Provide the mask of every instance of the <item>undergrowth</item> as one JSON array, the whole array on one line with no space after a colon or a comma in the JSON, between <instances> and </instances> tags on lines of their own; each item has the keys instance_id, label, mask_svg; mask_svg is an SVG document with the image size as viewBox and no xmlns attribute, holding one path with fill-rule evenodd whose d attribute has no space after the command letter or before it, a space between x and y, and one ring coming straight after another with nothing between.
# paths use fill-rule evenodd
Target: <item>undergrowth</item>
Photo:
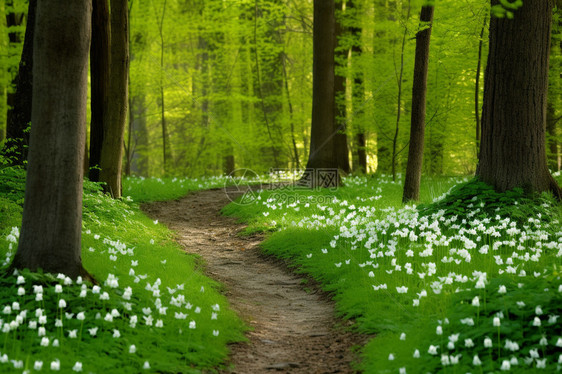
<instances>
[{"instance_id":1,"label":"undergrowth","mask_svg":"<svg viewBox=\"0 0 562 374\"><path fill-rule=\"evenodd\" d=\"M25 173L17 168L0 168L0 258L3 262L0 292L0 372L14 373L54 370L70 373L80 371L96 373L110 372L129 373L149 372L172 373L214 372L228 355L227 343L243 340L244 324L229 308L227 300L220 292L221 286L203 275L197 268L198 258L183 251L172 239L172 234L168 229L145 216L134 202L112 199L102 193L98 184L85 182L83 204L82 256L84 266L100 283L100 287L59 276L25 272L6 274L5 270L16 249L22 209Z\"/></svg>"},{"instance_id":2,"label":"undergrowth","mask_svg":"<svg viewBox=\"0 0 562 374\"><path fill-rule=\"evenodd\" d=\"M489 372L508 370L519 372L553 372L561 368L562 339L559 316L562 312L560 271L562 254L562 232L559 227L560 211L554 200L547 195L526 195L520 189L500 194L480 182L455 179L424 179L421 206L401 206L401 184L381 175L377 178L346 178L344 187L336 191L305 191L301 190L263 191L251 205L230 204L224 211L249 223L249 231L263 228L274 231L263 244L265 252L290 260L298 271L310 275L333 295L339 315L354 320L357 331L376 336L364 347L360 368L368 373Z\"/></svg>"}]
</instances>

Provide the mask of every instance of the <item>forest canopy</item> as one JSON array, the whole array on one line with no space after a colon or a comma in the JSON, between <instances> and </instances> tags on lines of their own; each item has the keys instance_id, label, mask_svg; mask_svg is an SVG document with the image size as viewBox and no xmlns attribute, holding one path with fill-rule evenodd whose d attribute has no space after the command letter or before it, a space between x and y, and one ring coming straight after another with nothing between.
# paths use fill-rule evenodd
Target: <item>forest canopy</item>
<instances>
[{"instance_id":1,"label":"forest canopy","mask_svg":"<svg viewBox=\"0 0 562 374\"><path fill-rule=\"evenodd\" d=\"M273 168L303 168L309 153L312 94L312 0L129 0L130 42L129 105L123 165L125 173L143 176L182 175L190 176L217 175L244 167L261 173ZM337 4L336 18L343 28L336 49L336 74L345 77L346 92L338 98L345 106L342 118L346 125L352 170L359 170L357 134L364 134L368 172L391 173L393 159L398 173L406 170L416 33L420 30L419 16L420 0L348 0L345 5ZM487 52L490 3L483 0L460 1L442 0L436 3L432 29L427 88L426 140L423 173L436 175L472 174L477 165L477 109L481 108ZM4 138L7 118L7 98L13 90L24 38L27 0L10 0L0 4L0 67L0 138ZM549 118L554 122L559 116L561 54L559 21L556 16L553 22L549 99ZM556 126L548 133L550 169L559 169ZM362 100L352 100L352 81L362 75L365 93ZM510 18L514 9L493 7L492 12ZM361 53L351 53L354 46L359 46Z\"/></svg>"}]
</instances>

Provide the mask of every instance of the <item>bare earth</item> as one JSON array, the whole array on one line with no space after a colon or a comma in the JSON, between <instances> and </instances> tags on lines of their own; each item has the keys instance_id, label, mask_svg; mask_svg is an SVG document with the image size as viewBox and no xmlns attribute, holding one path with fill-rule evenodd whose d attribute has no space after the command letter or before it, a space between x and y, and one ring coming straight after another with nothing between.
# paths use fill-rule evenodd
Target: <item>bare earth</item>
<instances>
[{"instance_id":1,"label":"bare earth","mask_svg":"<svg viewBox=\"0 0 562 374\"><path fill-rule=\"evenodd\" d=\"M220 216L220 209L230 202L224 190L220 189L191 194L180 200L147 204L142 207L147 214L165 224L177 233L179 243L189 252L201 255L206 262L206 274L226 285L226 294L232 307L254 329L248 333L249 343L238 343L231 346L231 366L222 373L300 373L304 374L323 373L356 373L349 365L357 357L350 351L351 347L364 343L364 337L346 332L342 325L334 316L333 303L321 292L305 290L300 276L291 273L283 263L261 254L258 246L263 238L259 236L237 236L244 227L232 218Z\"/></svg>"}]
</instances>

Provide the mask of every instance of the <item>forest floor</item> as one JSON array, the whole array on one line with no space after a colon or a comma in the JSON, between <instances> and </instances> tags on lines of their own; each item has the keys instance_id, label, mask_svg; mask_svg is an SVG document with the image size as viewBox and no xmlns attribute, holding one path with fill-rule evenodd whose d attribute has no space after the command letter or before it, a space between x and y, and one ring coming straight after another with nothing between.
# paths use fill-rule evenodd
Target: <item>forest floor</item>
<instances>
[{"instance_id":1,"label":"forest floor","mask_svg":"<svg viewBox=\"0 0 562 374\"><path fill-rule=\"evenodd\" d=\"M147 214L165 224L177 233L177 239L187 252L202 256L206 267L206 274L225 285L225 292L232 306L252 329L246 334L250 342L232 344L231 365L222 373L233 373L246 374L275 372L312 374L317 373L354 373L351 363L358 357L350 348L366 343L366 337L348 332L345 323L334 316L334 304L325 293L310 285L306 280L290 271L284 263L262 254L258 246L264 237L253 235L239 235L245 227L233 218L222 216L219 211L230 202L224 188L193 193L179 200L146 204L141 207Z\"/></svg>"}]
</instances>

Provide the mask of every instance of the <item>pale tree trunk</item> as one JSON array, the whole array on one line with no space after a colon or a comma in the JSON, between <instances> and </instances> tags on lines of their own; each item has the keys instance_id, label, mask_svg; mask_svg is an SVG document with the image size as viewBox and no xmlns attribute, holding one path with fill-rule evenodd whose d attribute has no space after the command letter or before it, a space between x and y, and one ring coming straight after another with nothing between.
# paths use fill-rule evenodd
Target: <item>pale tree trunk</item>
<instances>
[{"instance_id":1,"label":"pale tree trunk","mask_svg":"<svg viewBox=\"0 0 562 374\"><path fill-rule=\"evenodd\" d=\"M121 198L122 188L121 182L124 135L127 116L128 94L128 71L129 67L128 6L127 0L112 0L111 7L111 52L110 77L107 125L104 129L104 136L100 164L101 168L100 175L100 181L106 183L105 189L115 198Z\"/></svg>"},{"instance_id":2,"label":"pale tree trunk","mask_svg":"<svg viewBox=\"0 0 562 374\"><path fill-rule=\"evenodd\" d=\"M504 19L492 18L490 26L489 54L485 80L480 157L476 175L480 180L494 186L499 192L519 187L529 191L552 191L560 199L560 189L550 174L547 166L545 136L551 24L553 0L525 0L522 7L516 11L513 19Z\"/></svg>"},{"instance_id":3,"label":"pale tree trunk","mask_svg":"<svg viewBox=\"0 0 562 374\"><path fill-rule=\"evenodd\" d=\"M434 6L423 6L421 11L420 20L420 27L428 27L416 33L416 46L412 98L411 126L408 159L403 194L403 202L407 202L412 200L419 201L420 186L422 170L424 147L427 85L431 33L434 10Z\"/></svg>"},{"instance_id":4,"label":"pale tree trunk","mask_svg":"<svg viewBox=\"0 0 562 374\"><path fill-rule=\"evenodd\" d=\"M37 18L34 45L32 129L31 134L23 218L20 241L12 266L16 268L28 268L33 271L40 269L52 273L62 273L72 277L88 275L82 267L81 254L82 190L87 91L88 57L90 42L91 0L39 0L37 6Z\"/></svg>"},{"instance_id":5,"label":"pale tree trunk","mask_svg":"<svg viewBox=\"0 0 562 374\"><path fill-rule=\"evenodd\" d=\"M164 54L165 56L164 33L163 26L166 9L167 0L163 0L162 13L158 21L158 26L160 42L160 74L159 78L160 98L161 120L163 155L163 171L165 175L167 173L169 156L168 132L165 114L165 101L164 76Z\"/></svg>"},{"instance_id":6,"label":"pale tree trunk","mask_svg":"<svg viewBox=\"0 0 562 374\"><path fill-rule=\"evenodd\" d=\"M313 94L310 147L310 153L306 168L313 172L312 176L309 171L303 177L303 181L312 187L330 187L340 180L322 179L316 174L321 169L337 169L337 163L335 158L334 145L335 126L334 115L335 111L334 82L335 6L334 1L314 0L313 52Z\"/></svg>"},{"instance_id":7,"label":"pale tree trunk","mask_svg":"<svg viewBox=\"0 0 562 374\"><path fill-rule=\"evenodd\" d=\"M108 118L107 114L109 99L110 69L110 31L109 8L108 0L93 0L91 49L90 60L91 88L91 113L90 136L89 179L96 182L100 182L100 169L102 148L104 136L104 128L108 126L107 122Z\"/></svg>"},{"instance_id":8,"label":"pale tree trunk","mask_svg":"<svg viewBox=\"0 0 562 374\"><path fill-rule=\"evenodd\" d=\"M283 74L285 90L287 98L287 102L289 111L289 115L291 134L292 148L295 165L296 170L300 170L300 163L299 154L296 142L295 134L294 117L294 112L290 93L287 74L286 63L287 58L288 57L284 56L283 61Z\"/></svg>"}]
</instances>

